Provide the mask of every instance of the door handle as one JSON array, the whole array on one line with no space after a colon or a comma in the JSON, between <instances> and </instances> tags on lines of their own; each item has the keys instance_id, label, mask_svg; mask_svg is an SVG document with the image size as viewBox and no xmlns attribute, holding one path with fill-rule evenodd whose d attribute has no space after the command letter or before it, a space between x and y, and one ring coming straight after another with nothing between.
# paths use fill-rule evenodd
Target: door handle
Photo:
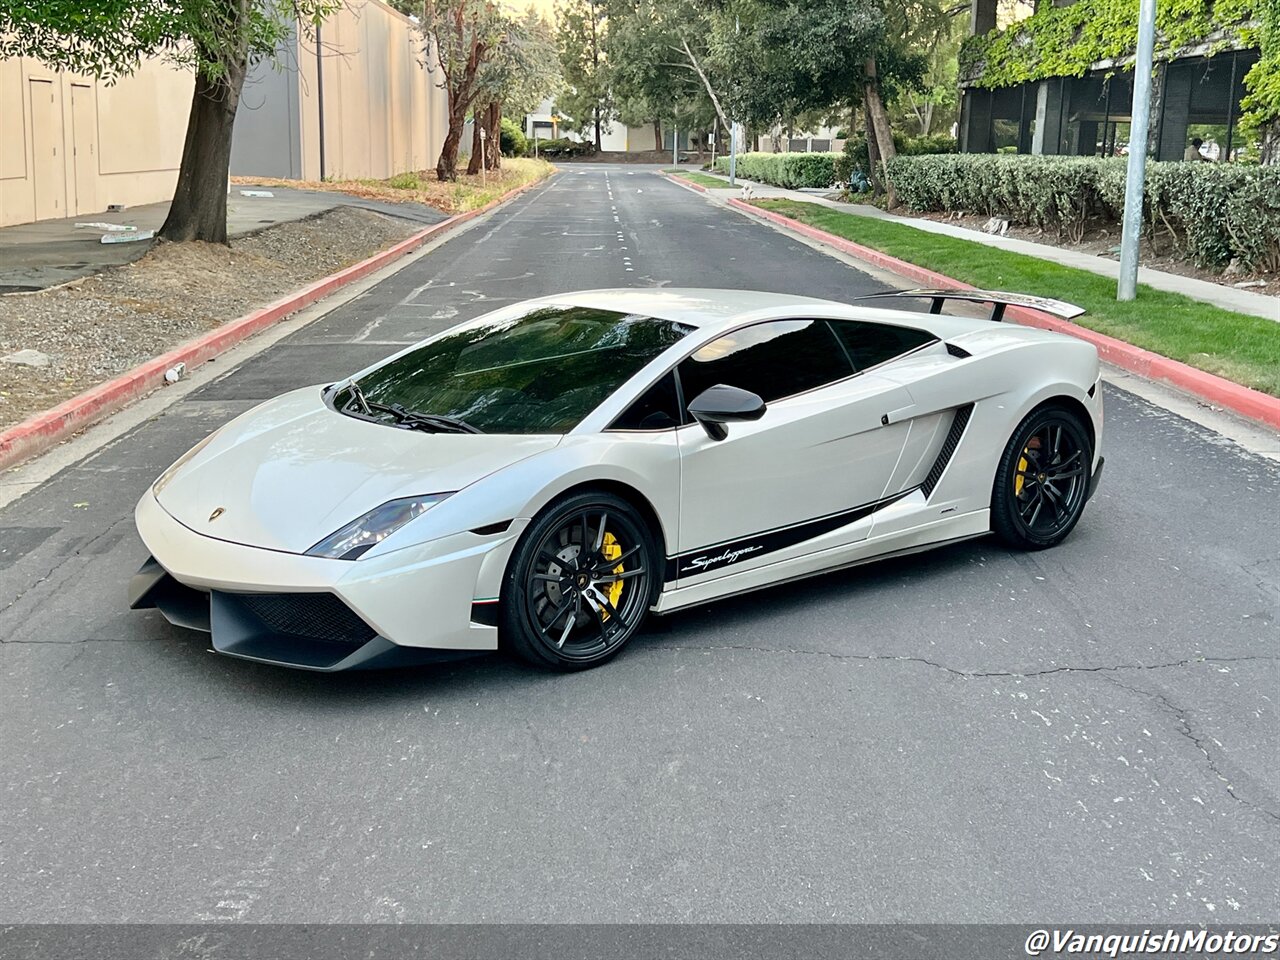
<instances>
[{"instance_id":1,"label":"door handle","mask_svg":"<svg viewBox=\"0 0 1280 960\"><path fill-rule=\"evenodd\" d=\"M907 418L915 408L915 403L907 406L899 408L882 415L881 420L881 425L883 426L899 422Z\"/></svg>"}]
</instances>

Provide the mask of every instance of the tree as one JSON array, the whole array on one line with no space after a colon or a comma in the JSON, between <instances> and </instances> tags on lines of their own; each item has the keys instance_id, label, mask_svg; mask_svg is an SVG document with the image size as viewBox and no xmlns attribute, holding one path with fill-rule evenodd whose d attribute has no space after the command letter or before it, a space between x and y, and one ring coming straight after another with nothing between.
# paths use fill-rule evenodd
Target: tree
<instances>
[{"instance_id":1,"label":"tree","mask_svg":"<svg viewBox=\"0 0 1280 960\"><path fill-rule=\"evenodd\" d=\"M483 90L481 72L494 47L501 43L507 22L496 5L488 0L426 0L419 25L428 40L429 49L437 56L441 70L440 86L446 93L447 131L436 166L437 178L442 181L454 181L457 177L457 160L467 116Z\"/></svg>"},{"instance_id":2,"label":"tree","mask_svg":"<svg viewBox=\"0 0 1280 960\"><path fill-rule=\"evenodd\" d=\"M607 31L606 7L602 0L567 0L558 10L556 35L560 65L566 88L557 100L556 111L571 118L579 134L594 129L594 145L598 152L602 147L602 132L607 128L612 106L611 101L608 64L604 54Z\"/></svg>"},{"instance_id":3,"label":"tree","mask_svg":"<svg viewBox=\"0 0 1280 960\"><path fill-rule=\"evenodd\" d=\"M531 8L523 17L505 17L500 38L481 67L477 80L478 90L473 109L473 149L467 173L479 173L481 162L488 169L499 168L501 160L500 138L503 113L508 111L520 117L531 112L546 98L557 91L560 79L555 36L550 26Z\"/></svg>"},{"instance_id":4,"label":"tree","mask_svg":"<svg viewBox=\"0 0 1280 960\"><path fill-rule=\"evenodd\" d=\"M159 235L167 240L226 243L226 191L234 120L245 76L252 63L274 55L296 29L310 30L340 5L340 0L104 0L89 5L77 0L35 0L0 6L0 59L28 55L54 68L87 74L108 82L136 70L144 57L159 55L195 71L195 83L174 199Z\"/></svg>"},{"instance_id":5,"label":"tree","mask_svg":"<svg viewBox=\"0 0 1280 960\"><path fill-rule=\"evenodd\" d=\"M657 146L661 145L662 124L673 124L682 129L706 131L718 124L728 131L729 121L720 96L724 83L709 55L707 41L713 11L693 0L611 0L608 8L607 57L610 71L611 93L618 118L629 126L652 122Z\"/></svg>"},{"instance_id":6,"label":"tree","mask_svg":"<svg viewBox=\"0 0 1280 960\"><path fill-rule=\"evenodd\" d=\"M789 128L794 120L808 111L851 111L861 107L867 120L867 138L872 157L877 159L881 175L895 152L886 104L895 92L916 80L924 68L922 57L907 49L890 16L892 5L906 4L905 0L728 0L714 19L710 49L716 61L725 65L725 75L733 79L726 94L737 116L755 124Z\"/></svg>"}]
</instances>

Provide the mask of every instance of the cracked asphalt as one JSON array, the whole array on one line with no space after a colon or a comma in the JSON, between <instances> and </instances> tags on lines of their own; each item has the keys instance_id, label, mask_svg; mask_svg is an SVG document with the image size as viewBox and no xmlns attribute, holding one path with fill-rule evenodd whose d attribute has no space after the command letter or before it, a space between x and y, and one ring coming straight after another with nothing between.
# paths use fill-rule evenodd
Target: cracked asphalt
<instances>
[{"instance_id":1,"label":"cracked asphalt","mask_svg":"<svg viewBox=\"0 0 1280 960\"><path fill-rule=\"evenodd\" d=\"M1260 922L1280 920L1280 720L1280 468L1197 425L1110 387L1107 394L1106 478L1071 539L1053 551L1020 555L987 539L801 582L656 620L612 665L570 677L537 672L498 656L410 671L327 676L267 668L210 654L204 638L125 607L125 583L146 555L132 527L132 504L167 463L217 425L274 393L343 375L443 327L512 300L573 288L669 284L788 290L838 298L876 290L883 282L637 168L571 167L444 246L188 396L0 511L0 921L671 921Z\"/></svg>"}]
</instances>

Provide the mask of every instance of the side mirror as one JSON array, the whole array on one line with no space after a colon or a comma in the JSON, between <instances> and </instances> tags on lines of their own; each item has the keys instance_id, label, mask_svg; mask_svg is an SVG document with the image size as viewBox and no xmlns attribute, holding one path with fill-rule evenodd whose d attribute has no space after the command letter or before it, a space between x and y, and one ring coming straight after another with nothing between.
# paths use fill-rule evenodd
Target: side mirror
<instances>
[{"instance_id":1,"label":"side mirror","mask_svg":"<svg viewBox=\"0 0 1280 960\"><path fill-rule=\"evenodd\" d=\"M706 389L689 404L688 411L703 427L709 437L717 441L726 439L728 435L726 423L733 421L754 421L760 419L767 410L765 402L756 394L736 387L720 384Z\"/></svg>"}]
</instances>

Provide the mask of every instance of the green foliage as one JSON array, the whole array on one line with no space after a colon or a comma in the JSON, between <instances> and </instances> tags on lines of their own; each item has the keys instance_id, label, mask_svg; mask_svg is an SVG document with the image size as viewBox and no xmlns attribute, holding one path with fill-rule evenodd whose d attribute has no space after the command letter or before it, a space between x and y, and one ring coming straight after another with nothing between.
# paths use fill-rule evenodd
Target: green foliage
<instances>
[{"instance_id":1,"label":"green foliage","mask_svg":"<svg viewBox=\"0 0 1280 960\"><path fill-rule=\"evenodd\" d=\"M510 157L522 157L527 155L529 151L528 139L518 125L510 117L502 116L501 123L500 144L503 155Z\"/></svg>"},{"instance_id":2,"label":"green foliage","mask_svg":"<svg viewBox=\"0 0 1280 960\"><path fill-rule=\"evenodd\" d=\"M1081 0L1068 6L1041 5L1035 14L1001 31L969 38L961 50L961 73L974 78L983 87L1001 87L1054 76L1082 76L1095 61L1130 58L1136 48L1139 0ZM1249 22L1255 14L1255 2L1259 7L1271 0L1161 0L1157 7L1157 58L1170 59L1183 49L1203 42L1219 29L1247 44L1252 40ZM1219 47L1228 45L1224 38Z\"/></svg>"},{"instance_id":3,"label":"green foliage","mask_svg":"<svg viewBox=\"0 0 1280 960\"><path fill-rule=\"evenodd\" d=\"M736 175L744 178L790 189L831 187L836 181L835 164L840 154L829 152L812 153L744 153L737 157ZM721 156L716 159L715 172L728 174L729 157Z\"/></svg>"},{"instance_id":4,"label":"green foliage","mask_svg":"<svg viewBox=\"0 0 1280 960\"><path fill-rule=\"evenodd\" d=\"M50 67L88 74L109 81L134 72L143 57L161 55L178 65L195 69L211 80L220 80L232 69L273 55L283 41L299 28L311 28L340 6L340 0L294 0L286 5L264 0L103 0L88 5L80 0L22 0L0 5L0 59L22 56L36 58Z\"/></svg>"},{"instance_id":5,"label":"green foliage","mask_svg":"<svg viewBox=\"0 0 1280 960\"><path fill-rule=\"evenodd\" d=\"M980 288L1012 290L1060 298L1084 307L1087 312L1075 321L1081 325L1260 390L1280 396L1280 325L1270 319L1227 311L1194 299L1140 285L1136 301L1117 302L1115 279L984 244L919 229L891 219L863 217L814 204L784 200L760 200L756 204Z\"/></svg>"},{"instance_id":6,"label":"green foliage","mask_svg":"<svg viewBox=\"0 0 1280 960\"><path fill-rule=\"evenodd\" d=\"M439 0L424 5L419 26L436 52L442 75L440 86L446 90L452 108L460 119L485 89L486 83L481 73L492 52L504 39L508 25L496 6L483 0Z\"/></svg>"},{"instance_id":7,"label":"green foliage","mask_svg":"<svg viewBox=\"0 0 1280 960\"><path fill-rule=\"evenodd\" d=\"M1255 34L1261 50L1261 57L1245 76L1244 81L1247 92L1242 104L1241 126L1245 133L1259 135L1268 154L1273 153L1280 145L1276 143L1280 138L1280 3L1275 0L1259 0L1260 25Z\"/></svg>"},{"instance_id":8,"label":"green foliage","mask_svg":"<svg viewBox=\"0 0 1280 960\"><path fill-rule=\"evenodd\" d=\"M888 165L901 201L911 209L933 212L966 211L1056 231L1079 240L1089 216L1118 221L1124 205L1125 158L1015 156L966 154L950 156L901 156ZM1146 179L1145 216L1146 228L1168 238L1178 249L1205 265L1222 266L1234 257L1248 268L1280 268L1280 168L1224 164L1148 162Z\"/></svg>"},{"instance_id":9,"label":"green foliage","mask_svg":"<svg viewBox=\"0 0 1280 960\"><path fill-rule=\"evenodd\" d=\"M521 117L535 110L542 101L558 92L561 82L555 34L549 24L539 16L535 10L531 9L521 17L499 13L499 31L476 77L476 105L499 102L505 112Z\"/></svg>"},{"instance_id":10,"label":"green foliage","mask_svg":"<svg viewBox=\"0 0 1280 960\"><path fill-rule=\"evenodd\" d=\"M713 12L704 5L688 0L612 0L608 3L607 60L610 66L611 92L618 119L631 127L658 122L664 125L697 130L709 129L716 121L716 111L698 69L703 69L713 89L722 89L725 81L716 64L711 64L706 44Z\"/></svg>"},{"instance_id":11,"label":"green foliage","mask_svg":"<svg viewBox=\"0 0 1280 960\"><path fill-rule=\"evenodd\" d=\"M573 141L566 138L542 139L538 141L537 149L539 157L550 159L575 157L589 155L593 150L593 144L583 141Z\"/></svg>"},{"instance_id":12,"label":"green foliage","mask_svg":"<svg viewBox=\"0 0 1280 960\"><path fill-rule=\"evenodd\" d=\"M567 0L558 8L555 35L564 87L556 99L556 112L562 116L561 126L583 135L590 131L595 136L607 129L612 106L609 67L606 57L607 27L606 9L603 0Z\"/></svg>"},{"instance_id":13,"label":"green foliage","mask_svg":"<svg viewBox=\"0 0 1280 960\"><path fill-rule=\"evenodd\" d=\"M384 181L386 186L399 190L416 190L423 189L424 183L418 171L409 171L396 174ZM369 181L376 184L376 181Z\"/></svg>"},{"instance_id":14,"label":"green foliage","mask_svg":"<svg viewBox=\"0 0 1280 960\"><path fill-rule=\"evenodd\" d=\"M710 189L724 189L730 186L728 182L721 178L701 173L678 168L664 170L663 172ZM709 168L710 164L704 166Z\"/></svg>"},{"instance_id":15,"label":"green foliage","mask_svg":"<svg viewBox=\"0 0 1280 960\"><path fill-rule=\"evenodd\" d=\"M960 52L960 73L984 87L1002 87L1055 76L1082 76L1094 62L1130 58L1136 48L1138 0L1080 0L1064 8L1043 3L1034 15L1006 29L966 40ZM1263 55L1244 78L1247 92L1240 121L1247 130L1257 130L1280 120L1280 4L1274 0L1161 0L1157 7L1157 59L1172 59L1181 51L1217 35L1211 53L1232 46L1260 46Z\"/></svg>"},{"instance_id":16,"label":"green foliage","mask_svg":"<svg viewBox=\"0 0 1280 960\"><path fill-rule=\"evenodd\" d=\"M731 81L725 95L734 116L754 125L790 127L797 116L813 109L829 109L839 103L859 99L865 80L864 67L869 56L885 54L886 16L879 0L732 0L711 23L710 50ZM886 82L892 82L892 74L882 69Z\"/></svg>"},{"instance_id":17,"label":"green foliage","mask_svg":"<svg viewBox=\"0 0 1280 960\"><path fill-rule=\"evenodd\" d=\"M907 137L895 132L893 138L898 155L952 154L957 151L957 141L953 136L941 134L917 137ZM865 134L861 134L846 140L841 154L836 161L837 181L848 184L858 170L864 174L870 169L870 165Z\"/></svg>"}]
</instances>

